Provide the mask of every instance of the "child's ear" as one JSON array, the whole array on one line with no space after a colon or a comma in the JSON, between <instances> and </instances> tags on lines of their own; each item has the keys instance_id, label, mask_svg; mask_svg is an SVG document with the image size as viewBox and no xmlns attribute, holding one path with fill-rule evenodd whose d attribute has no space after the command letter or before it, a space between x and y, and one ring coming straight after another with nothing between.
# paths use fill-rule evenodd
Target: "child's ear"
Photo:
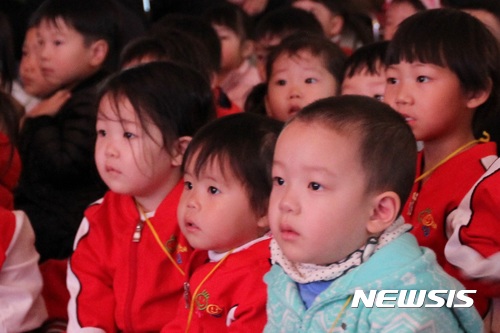
<instances>
[{"instance_id":1,"label":"child's ear","mask_svg":"<svg viewBox=\"0 0 500 333\"><path fill-rule=\"evenodd\" d=\"M333 15L329 23L329 27L326 33L329 38L339 35L342 31L344 24L344 18L340 15Z\"/></svg>"},{"instance_id":2,"label":"child's ear","mask_svg":"<svg viewBox=\"0 0 500 333\"><path fill-rule=\"evenodd\" d=\"M375 197L373 203L373 209L369 221L367 225L367 229L368 233L373 234L378 234L382 232L386 229L396 220L401 203L399 197L396 193L391 191L387 191L380 194Z\"/></svg>"},{"instance_id":3,"label":"child's ear","mask_svg":"<svg viewBox=\"0 0 500 333\"><path fill-rule=\"evenodd\" d=\"M109 46L107 42L105 40L101 39L94 42L90 45L90 49L91 55L90 64L95 67L97 67L101 65L106 59L109 50Z\"/></svg>"},{"instance_id":4,"label":"child's ear","mask_svg":"<svg viewBox=\"0 0 500 333\"><path fill-rule=\"evenodd\" d=\"M182 163L183 156L189 144L192 139L192 137L188 136L183 136L176 140L172 152L171 151L172 157L172 165L175 166L180 166Z\"/></svg>"},{"instance_id":5,"label":"child's ear","mask_svg":"<svg viewBox=\"0 0 500 333\"><path fill-rule=\"evenodd\" d=\"M470 93L467 100L467 107L471 109L475 109L481 105L486 102L486 101L489 97L491 93L492 87L492 83L491 78L488 83L488 87L484 89Z\"/></svg>"}]
</instances>

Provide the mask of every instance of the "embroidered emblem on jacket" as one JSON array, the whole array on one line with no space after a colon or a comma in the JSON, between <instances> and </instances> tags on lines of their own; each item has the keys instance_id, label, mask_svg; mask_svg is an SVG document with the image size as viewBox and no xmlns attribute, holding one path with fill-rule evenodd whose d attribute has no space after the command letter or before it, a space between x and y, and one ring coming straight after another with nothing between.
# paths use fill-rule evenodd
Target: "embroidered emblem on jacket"
<instances>
[{"instance_id":1,"label":"embroidered emblem on jacket","mask_svg":"<svg viewBox=\"0 0 500 333\"><path fill-rule=\"evenodd\" d=\"M421 224L423 232L425 237L429 236L431 229L437 229L437 225L432 215L432 211L429 207L419 213L418 218L418 222Z\"/></svg>"}]
</instances>

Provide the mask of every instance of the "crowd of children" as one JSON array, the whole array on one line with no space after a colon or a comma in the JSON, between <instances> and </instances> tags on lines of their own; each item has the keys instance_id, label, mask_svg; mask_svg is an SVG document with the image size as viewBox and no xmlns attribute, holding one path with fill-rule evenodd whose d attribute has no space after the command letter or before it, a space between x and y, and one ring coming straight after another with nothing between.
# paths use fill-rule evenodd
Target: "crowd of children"
<instances>
[{"instance_id":1,"label":"crowd of children","mask_svg":"<svg viewBox=\"0 0 500 333\"><path fill-rule=\"evenodd\" d=\"M186 1L182 11L169 10L161 15L114 0L43 0L30 16L17 65L11 18L0 11L0 332L8 332L372 332L500 332L500 157L500 7L492 0L389 0L363 7L362 1L326 0L254 0ZM453 294L449 299L423 298L421 307L406 306L412 301L388 296L374 307L365 306L356 295L384 291L472 291L469 303Z\"/></svg>"}]
</instances>

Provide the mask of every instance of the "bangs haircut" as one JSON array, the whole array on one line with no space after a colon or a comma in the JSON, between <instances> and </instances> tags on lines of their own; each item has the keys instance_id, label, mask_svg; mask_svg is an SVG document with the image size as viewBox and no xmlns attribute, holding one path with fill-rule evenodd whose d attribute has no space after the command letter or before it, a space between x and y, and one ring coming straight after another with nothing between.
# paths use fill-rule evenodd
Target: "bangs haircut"
<instances>
[{"instance_id":1,"label":"bangs haircut","mask_svg":"<svg viewBox=\"0 0 500 333\"><path fill-rule=\"evenodd\" d=\"M272 48L267 60L266 67L266 74L268 79L271 77L273 64L279 56L285 54L291 57L297 56L299 52L304 51L311 53L315 57L320 57L325 68L330 72L337 82L337 90L339 90L345 64L346 56L339 46L332 42L322 35L313 34L302 32L298 32L287 37L279 44Z\"/></svg>"},{"instance_id":2,"label":"bangs haircut","mask_svg":"<svg viewBox=\"0 0 500 333\"><path fill-rule=\"evenodd\" d=\"M193 136L197 130L209 121L215 118L214 104L209 83L202 75L190 67L168 62L151 62L122 71L111 76L99 90L98 100L100 101L105 95L109 96L113 107L119 116L119 106L123 99L127 99L133 107L143 129L150 136L147 129L150 122L159 128L162 134L163 143L170 154L177 139L183 136Z\"/></svg>"},{"instance_id":3,"label":"bangs haircut","mask_svg":"<svg viewBox=\"0 0 500 333\"><path fill-rule=\"evenodd\" d=\"M365 45L354 51L352 55L348 57L345 64L345 68L343 78L350 78L357 74L359 74L366 70L367 73L371 75L380 75L384 73L385 69L385 58L387 49L389 42L387 41L381 41Z\"/></svg>"},{"instance_id":4,"label":"bangs haircut","mask_svg":"<svg viewBox=\"0 0 500 333\"><path fill-rule=\"evenodd\" d=\"M203 127L191 141L183 157L182 170L185 171L187 164L194 161L194 176L198 177L206 168L216 162L220 165L222 175L227 176L230 172L238 179L247 191L252 209L260 216L266 215L272 185L271 176L271 170L275 144L283 124L278 121L262 115L247 113L240 113L220 118ZM223 166L228 166L230 170L225 170Z\"/></svg>"},{"instance_id":5,"label":"bangs haircut","mask_svg":"<svg viewBox=\"0 0 500 333\"><path fill-rule=\"evenodd\" d=\"M474 93L492 88L487 101L476 109L472 127L476 138L480 137L483 131L491 121L492 117L499 117L495 114L499 106L500 92L500 55L499 44L493 35L479 20L464 12L454 9L434 9L420 12L411 16L402 22L389 45L386 57L386 65L390 66L405 61L410 63L417 62L436 65L447 68L457 75L464 93Z\"/></svg>"},{"instance_id":6,"label":"bangs haircut","mask_svg":"<svg viewBox=\"0 0 500 333\"><path fill-rule=\"evenodd\" d=\"M388 105L366 96L346 95L321 99L307 106L286 124L300 122L319 125L330 129L345 137L352 138L351 142L358 147L356 147L361 165L365 172L364 176L367 184L366 193L373 193L387 191L394 191L399 197L401 201L400 213L403 206L409 195L415 177L417 152L415 139L410 127L406 123L405 119Z\"/></svg>"},{"instance_id":7,"label":"bangs haircut","mask_svg":"<svg viewBox=\"0 0 500 333\"><path fill-rule=\"evenodd\" d=\"M111 1L107 0L45 0L34 13L31 19L30 26L38 26L41 22L46 20L58 27L58 20L61 19L67 25L82 34L87 45L100 39L104 39L108 43L110 50L116 46L114 41L118 39L118 25L117 20L118 14L117 9Z\"/></svg>"}]
</instances>

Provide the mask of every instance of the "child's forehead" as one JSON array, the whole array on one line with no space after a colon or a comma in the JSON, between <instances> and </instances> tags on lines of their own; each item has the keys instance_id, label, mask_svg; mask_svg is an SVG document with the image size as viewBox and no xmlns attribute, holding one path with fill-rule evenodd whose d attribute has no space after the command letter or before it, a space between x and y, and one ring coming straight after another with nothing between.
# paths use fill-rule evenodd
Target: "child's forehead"
<instances>
[{"instance_id":1,"label":"child's forehead","mask_svg":"<svg viewBox=\"0 0 500 333\"><path fill-rule=\"evenodd\" d=\"M79 33L70 22L67 22L61 15L56 17L49 17L43 18L40 22L37 27L38 32L45 30L53 32L65 33L70 32L74 32Z\"/></svg>"},{"instance_id":2,"label":"child's forehead","mask_svg":"<svg viewBox=\"0 0 500 333\"><path fill-rule=\"evenodd\" d=\"M287 50L277 56L274 62L273 67L273 71L279 67L285 65L295 64L302 68L307 69L327 68L324 57L320 54L314 54L311 50L305 49L299 49L301 50L291 51Z\"/></svg>"}]
</instances>

